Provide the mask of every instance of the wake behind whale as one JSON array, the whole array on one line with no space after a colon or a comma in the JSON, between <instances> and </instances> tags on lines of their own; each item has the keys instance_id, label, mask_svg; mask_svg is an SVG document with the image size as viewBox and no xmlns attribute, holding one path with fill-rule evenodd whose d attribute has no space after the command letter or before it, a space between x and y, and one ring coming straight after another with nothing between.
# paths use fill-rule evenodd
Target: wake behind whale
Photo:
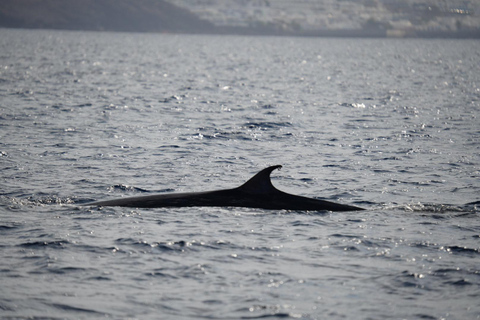
<instances>
[{"instance_id":1,"label":"wake behind whale","mask_svg":"<svg viewBox=\"0 0 480 320\"><path fill-rule=\"evenodd\" d=\"M161 194L155 195L125 198L95 202L86 204L92 206L112 206L146 208L177 207L243 207L276 210L290 210L335 211L348 211L365 210L355 206L339 204L337 203L294 195L276 189L272 184L270 179L270 175L273 170L283 167L280 164L263 169L245 183L237 188L203 192L181 193Z\"/></svg>"}]
</instances>

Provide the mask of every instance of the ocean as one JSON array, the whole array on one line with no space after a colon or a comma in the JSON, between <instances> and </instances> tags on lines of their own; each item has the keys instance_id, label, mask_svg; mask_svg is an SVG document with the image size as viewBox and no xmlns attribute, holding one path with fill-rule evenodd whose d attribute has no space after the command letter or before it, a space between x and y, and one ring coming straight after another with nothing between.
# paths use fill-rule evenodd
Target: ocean
<instances>
[{"instance_id":1,"label":"ocean","mask_svg":"<svg viewBox=\"0 0 480 320\"><path fill-rule=\"evenodd\" d=\"M480 41L470 40L306 38L115 33L0 29L0 319L480 319L480 125ZM168 208L146 209L82 206L91 201L159 193L216 190L236 187L270 164L284 167L272 173L272 183L284 192L366 208L357 212L323 212L227 208Z\"/></svg>"}]
</instances>

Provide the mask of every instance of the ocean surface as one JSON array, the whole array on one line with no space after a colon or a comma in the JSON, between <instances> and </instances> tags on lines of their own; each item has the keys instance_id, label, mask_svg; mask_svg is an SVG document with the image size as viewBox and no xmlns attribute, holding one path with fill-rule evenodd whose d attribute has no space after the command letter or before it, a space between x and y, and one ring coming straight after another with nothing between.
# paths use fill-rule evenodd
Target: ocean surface
<instances>
[{"instance_id":1,"label":"ocean surface","mask_svg":"<svg viewBox=\"0 0 480 320\"><path fill-rule=\"evenodd\" d=\"M0 319L480 319L480 42L476 40L365 39L305 38L68 32L0 29ZM273 185L285 192L363 207L361 212L310 212L233 208L178 208L140 209L81 206L90 201L160 193L214 190L239 186L262 168L279 164L284 167L272 174Z\"/></svg>"}]
</instances>

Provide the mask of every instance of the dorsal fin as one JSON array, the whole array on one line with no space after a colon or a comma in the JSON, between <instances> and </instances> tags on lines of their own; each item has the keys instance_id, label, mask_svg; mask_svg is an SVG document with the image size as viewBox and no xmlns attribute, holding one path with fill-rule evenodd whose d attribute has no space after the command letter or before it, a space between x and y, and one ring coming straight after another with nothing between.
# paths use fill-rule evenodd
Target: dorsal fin
<instances>
[{"instance_id":1,"label":"dorsal fin","mask_svg":"<svg viewBox=\"0 0 480 320\"><path fill-rule=\"evenodd\" d=\"M281 165L276 165L264 169L259 172L245 183L238 188L242 190L251 194L266 194L278 191L272 184L270 179L270 175L273 170L278 169L282 167Z\"/></svg>"}]
</instances>

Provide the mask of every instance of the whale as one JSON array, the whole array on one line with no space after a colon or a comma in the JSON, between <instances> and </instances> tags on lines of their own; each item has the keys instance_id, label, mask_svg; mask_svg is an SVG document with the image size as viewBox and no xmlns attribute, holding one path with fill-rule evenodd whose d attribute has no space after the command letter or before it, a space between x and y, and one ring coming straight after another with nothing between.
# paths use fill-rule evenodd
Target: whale
<instances>
[{"instance_id":1,"label":"whale","mask_svg":"<svg viewBox=\"0 0 480 320\"><path fill-rule=\"evenodd\" d=\"M280 164L263 169L242 185L238 187L229 189L199 192L181 193L169 193L135 197L129 197L117 199L93 202L85 204L90 206L115 207L154 208L177 207L241 207L274 210L324 211L356 211L365 209L350 205L341 204L323 200L290 194L279 190L273 186L270 176L273 171L282 167Z\"/></svg>"}]
</instances>

